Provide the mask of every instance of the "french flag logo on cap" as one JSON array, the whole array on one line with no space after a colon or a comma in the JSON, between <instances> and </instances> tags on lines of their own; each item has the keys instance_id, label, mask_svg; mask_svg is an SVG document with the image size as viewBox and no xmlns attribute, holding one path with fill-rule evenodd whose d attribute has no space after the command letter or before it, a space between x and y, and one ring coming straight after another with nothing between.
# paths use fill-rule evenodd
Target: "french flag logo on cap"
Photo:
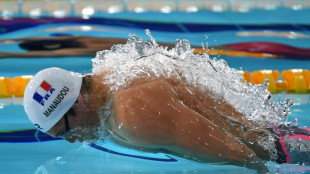
<instances>
[{"instance_id":1,"label":"french flag logo on cap","mask_svg":"<svg viewBox=\"0 0 310 174\"><path fill-rule=\"evenodd\" d=\"M53 88L52 87L50 84L45 81L43 81L40 85L35 92L33 96L33 99L43 106L44 106L44 102L50 97L50 93L51 95L55 89Z\"/></svg>"}]
</instances>

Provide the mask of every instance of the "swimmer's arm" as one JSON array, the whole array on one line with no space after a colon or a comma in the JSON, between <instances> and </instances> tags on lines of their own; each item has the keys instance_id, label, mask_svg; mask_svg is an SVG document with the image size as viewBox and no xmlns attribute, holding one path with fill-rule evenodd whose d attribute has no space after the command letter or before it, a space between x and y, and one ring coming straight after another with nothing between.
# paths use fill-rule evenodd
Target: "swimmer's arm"
<instances>
[{"instance_id":1,"label":"swimmer's arm","mask_svg":"<svg viewBox=\"0 0 310 174\"><path fill-rule=\"evenodd\" d=\"M263 162L256 156L254 152L250 149L242 142L236 139L235 136L229 134L219 128L210 121L198 113L179 102L177 98L173 94L172 88L166 83L164 83L160 82L153 82L123 91L117 95L117 105L116 114L120 122L124 123L122 130L125 130L125 134L129 139L133 139L141 144L150 144L156 147L161 146L166 149L181 156L186 156L197 160L209 162L225 162L258 170L258 166L262 167ZM134 115L129 114L134 112Z\"/></svg>"},{"instance_id":2,"label":"swimmer's arm","mask_svg":"<svg viewBox=\"0 0 310 174\"><path fill-rule=\"evenodd\" d=\"M28 37L22 38L10 39L6 39L0 40L0 43L13 43L27 41L31 41L48 40L72 40L84 38L91 38L93 37L79 36L61 36L57 37Z\"/></svg>"},{"instance_id":3,"label":"swimmer's arm","mask_svg":"<svg viewBox=\"0 0 310 174\"><path fill-rule=\"evenodd\" d=\"M119 38L109 37L100 37L80 36L60 36L58 37L30 37L26 38L8 39L0 40L0 43L13 43L27 41L33 41L48 40L55 41L60 40L58 41L66 40L79 41L85 44L89 44L88 43L91 45L95 44L106 45L110 45L110 47L116 44L124 44L126 43L128 39ZM176 47L175 46L175 44L162 42L158 42L158 44L165 47L166 46L170 48Z\"/></svg>"},{"instance_id":4,"label":"swimmer's arm","mask_svg":"<svg viewBox=\"0 0 310 174\"><path fill-rule=\"evenodd\" d=\"M258 168L263 166L262 160L257 157L254 151L253 151L245 144L234 136L224 131L212 123L212 122L188 107L178 102L172 104L176 109L183 112L176 116L177 113L166 113L170 115L175 115L175 120L175 124L178 124L178 128L173 131L174 138L174 145L168 148L170 150L175 151L179 153L183 152L185 156L188 154L201 161L214 162L232 164L240 166L245 166L253 169L258 170ZM182 126L184 130L181 128Z\"/></svg>"},{"instance_id":5,"label":"swimmer's arm","mask_svg":"<svg viewBox=\"0 0 310 174\"><path fill-rule=\"evenodd\" d=\"M96 48L92 49L86 48L88 49L79 48L75 48L77 49L62 49L58 50L40 51L34 51L24 52L14 53L0 52L0 58L32 58L51 57L63 57L74 56L87 57L91 57L91 58L95 57L96 53L99 50Z\"/></svg>"}]
</instances>

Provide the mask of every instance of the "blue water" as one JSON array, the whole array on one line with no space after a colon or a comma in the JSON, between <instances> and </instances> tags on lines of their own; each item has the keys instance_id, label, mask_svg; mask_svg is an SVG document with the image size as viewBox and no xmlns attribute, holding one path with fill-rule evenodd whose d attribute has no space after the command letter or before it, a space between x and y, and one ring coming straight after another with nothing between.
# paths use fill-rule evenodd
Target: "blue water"
<instances>
[{"instance_id":1,"label":"blue water","mask_svg":"<svg viewBox=\"0 0 310 174\"><path fill-rule=\"evenodd\" d=\"M190 161L166 154L158 154L144 153L120 147L109 142L103 142L94 146L78 143L71 144L63 140L52 139L36 131L24 112L21 103L22 99L0 99L0 173L225 173L255 173L255 171L246 168L228 165L217 165ZM132 13L102 16L107 18L124 19L147 20L161 22L175 22L178 27L183 28L187 26L182 23L189 22L219 24L232 24L236 26L243 24L259 24L264 26L268 24L286 24L293 25L310 24L305 18L310 11L295 11L284 9L280 9L276 11L254 11L247 15L240 13L213 13L205 11L195 14L178 13L167 15L156 13L147 13L143 16ZM27 37L49 36L56 33L102 37L111 37L128 38L129 33L134 33L144 39L148 39L143 28L129 25L104 25L86 24L96 29L89 31L81 31L73 28L87 25L74 23L48 24L44 24L0 34L0 39L7 39ZM176 39L188 39L192 45L199 45L208 43L209 46L248 41L271 41L300 47L310 48L309 38L302 38L294 39L274 37L237 37L237 31L248 31L241 27L239 30L212 31L205 32L173 31L151 30L153 36L157 41L173 43ZM59 67L82 73L90 73L92 66L91 61L91 57L77 57L33 59L14 58L0 59L0 76L11 77L25 75L33 75L41 69L49 67ZM264 69L283 70L297 68L310 69L310 61L254 58L221 56L216 58L224 58L231 67L248 71L252 71ZM274 95L272 100L280 101L286 98L292 98L295 104L292 108L292 113L288 119L298 118L301 126L310 126L310 94L282 94ZM269 162L270 170L274 173L297 173L310 172L310 166L280 165ZM15 44L0 44L0 51L15 52L25 52ZM294 32L310 35L309 29L302 29ZM69 27L68 31L55 31L60 27ZM268 19L262 15L267 14L272 16ZM263 31L259 27L253 31ZM284 32L282 30L276 29L272 31Z\"/></svg>"}]
</instances>

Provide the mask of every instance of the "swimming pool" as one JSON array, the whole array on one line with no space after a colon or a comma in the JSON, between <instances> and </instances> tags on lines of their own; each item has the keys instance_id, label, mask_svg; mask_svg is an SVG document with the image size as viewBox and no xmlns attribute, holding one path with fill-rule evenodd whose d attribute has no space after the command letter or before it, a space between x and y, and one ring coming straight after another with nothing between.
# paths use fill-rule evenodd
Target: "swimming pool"
<instances>
[{"instance_id":1,"label":"swimming pool","mask_svg":"<svg viewBox=\"0 0 310 174\"><path fill-rule=\"evenodd\" d=\"M295 11L287 9L279 9L273 11L255 10L245 14L231 12L219 13L204 11L191 14L179 12L166 15L155 12L147 13L143 16L128 12L116 14L115 16L107 15L92 21L79 20L70 23L70 20L48 18L43 20L31 19L24 19L14 22L2 21L1 27L7 29L0 35L0 39L8 39L24 37L47 36L58 34L87 35L87 36L128 38L128 33L134 33L143 38L147 38L144 29L150 28L153 36L157 41L168 42L174 42L176 38L187 39L194 45L201 45L201 42L210 46L249 41L272 41L300 47L310 48L309 37L299 37L295 38L270 36L237 36L241 32L274 31L280 33L294 32L306 36L310 35L309 23L299 17L302 13L305 18L310 10ZM194 162L183 159L170 155L145 153L123 148L109 142L104 142L92 145L77 143L71 144L63 140L51 138L34 130L33 126L26 117L20 99L14 98L10 99L0 99L0 159L1 173L209 173L256 173L250 169L227 165L218 165ZM42 59L20 58L14 58L0 59L0 76L11 77L34 74L41 69L53 66L83 73L91 72L91 57L73 57L55 58L51 57ZM310 60L278 59L267 59L221 56L233 68L246 70L250 72L263 69L269 69L282 71L295 68L310 69ZM289 94L281 93L273 96L273 100L282 100L287 97L292 98L295 104L289 119L298 118L301 126L310 126L310 94ZM310 172L310 166L280 165L269 162L270 170L276 173L301 173ZM0 51L19 52L24 51L15 44L0 44ZM272 17L264 18L262 14ZM97 21L106 21L100 23Z\"/></svg>"}]
</instances>

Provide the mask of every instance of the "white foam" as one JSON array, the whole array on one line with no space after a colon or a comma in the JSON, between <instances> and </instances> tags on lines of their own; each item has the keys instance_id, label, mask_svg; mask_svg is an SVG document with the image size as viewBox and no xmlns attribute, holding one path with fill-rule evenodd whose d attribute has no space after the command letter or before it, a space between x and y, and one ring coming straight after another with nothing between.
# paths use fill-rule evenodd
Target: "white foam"
<instances>
[{"instance_id":1,"label":"white foam","mask_svg":"<svg viewBox=\"0 0 310 174\"><path fill-rule=\"evenodd\" d=\"M270 103L268 99L270 95L267 89L267 83L260 85L254 85L247 83L241 83L242 76L234 69L229 67L224 60L211 59L207 54L194 54L187 40L176 40L175 48L170 50L158 45L147 29L146 33L150 38L152 42L144 41L135 35L131 35L131 39L125 44L114 45L110 50L99 51L93 60L93 73L100 73L104 71L110 72L101 80L105 84L111 85L112 92L125 87L135 78L157 78L161 76L166 77L174 76L181 80L181 79L203 91L207 90L212 92L214 100L223 99L230 103L233 107L244 114L247 118L260 126L273 126L278 124L281 120L285 119L290 110L290 101L279 103L274 102Z\"/></svg>"}]
</instances>

